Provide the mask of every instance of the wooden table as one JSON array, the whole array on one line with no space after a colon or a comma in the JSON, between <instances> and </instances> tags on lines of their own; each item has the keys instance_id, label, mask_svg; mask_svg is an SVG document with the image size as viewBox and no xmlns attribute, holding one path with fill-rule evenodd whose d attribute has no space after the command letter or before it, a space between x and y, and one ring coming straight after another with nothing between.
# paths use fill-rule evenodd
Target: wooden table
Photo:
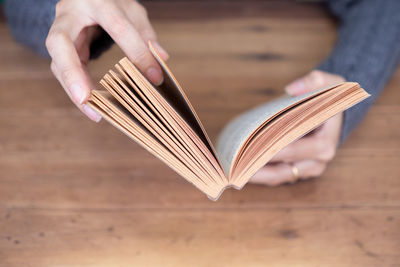
<instances>
[{"instance_id":1,"label":"wooden table","mask_svg":"<svg viewBox=\"0 0 400 267\"><path fill-rule=\"evenodd\" d=\"M400 69L396 72L382 95L365 120L341 149L322 177L304 182L272 188L248 184L242 191L227 190L218 202L213 202L148 153L105 122L95 124L86 119L71 103L49 71L49 61L40 58L13 41L3 21L0 29L0 266L268 266L400 266ZM319 5L284 2L246 1L213 2L209 1L146 2L161 42L171 54L170 66L184 87L213 139L224 124L236 114L282 93L284 85L311 69L328 54L335 40L335 24ZM98 80L123 54L115 47L90 66L94 79Z\"/></svg>"}]
</instances>

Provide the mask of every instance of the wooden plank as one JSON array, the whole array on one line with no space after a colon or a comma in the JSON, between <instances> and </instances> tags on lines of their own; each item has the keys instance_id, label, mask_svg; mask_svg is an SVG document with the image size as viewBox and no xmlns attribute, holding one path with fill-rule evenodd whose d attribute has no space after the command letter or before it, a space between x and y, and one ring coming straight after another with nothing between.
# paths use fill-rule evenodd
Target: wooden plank
<instances>
[{"instance_id":1,"label":"wooden plank","mask_svg":"<svg viewBox=\"0 0 400 267\"><path fill-rule=\"evenodd\" d=\"M211 202L193 187L111 126L105 123L99 125L89 122L77 112L61 110L52 112L40 113L36 120L32 118L23 124L17 123L32 117L26 112L18 115L0 116L0 120L5 129L12 129L12 134L8 131L0 131L0 139L8 142L1 145L0 162L0 202L8 206L28 206L43 207L71 206L82 205L86 207L97 206L125 207L149 205L173 206L183 202L186 206L196 205L209 207L230 206L240 204L252 206L296 206L313 205L324 206L363 205L372 206L384 203L388 205L400 205L400 171L398 164L400 153L397 139L389 139L391 135L399 136L398 128L388 131L381 122L387 120L394 122L399 122L399 112L392 114L371 112L370 116L354 136L355 141L349 143L339 153L326 172L321 178L291 186L284 186L277 188L268 188L256 186L247 186L243 191L227 190L220 201L216 203ZM371 127L381 130L376 133L363 133ZM385 168L376 168L377 165ZM380 119L386 115L385 120Z\"/></svg>"},{"instance_id":2,"label":"wooden plank","mask_svg":"<svg viewBox=\"0 0 400 267\"><path fill-rule=\"evenodd\" d=\"M266 266L396 266L400 261L398 249L400 245L400 138L399 68L365 120L341 149L323 177L292 185L272 188L248 184L242 191L227 190L218 202L212 202L168 168L105 122L98 124L90 122L75 108L51 74L48 60L40 58L13 41L6 26L0 22L0 140L0 266ZM224 124L238 113L281 94L287 83L310 70L328 54L335 41L334 22L326 17L326 11L318 4L293 3L289 1L208 1L145 1L161 43L171 54L169 64L184 87L213 139ZM115 47L89 66L95 81L124 55Z\"/></svg>"},{"instance_id":3,"label":"wooden plank","mask_svg":"<svg viewBox=\"0 0 400 267\"><path fill-rule=\"evenodd\" d=\"M209 207L238 205L261 206L281 205L282 207L312 205L328 206L363 205L372 206L382 204L399 205L399 182L400 170L397 163L400 154L398 144L399 128L389 126L399 124L399 110L396 106L379 104L371 110L367 119L355 133L353 138L342 149L323 177L291 187L284 186L276 189L248 185L243 191L227 191L218 204L210 203L203 195L157 160L106 123L96 124L87 121L69 101L61 89L55 90L58 86L55 81L39 80L29 86L29 81L5 81L6 88L18 88L18 90L0 90L0 122L6 131L0 131L0 140L8 140L1 145L0 162L1 177L0 196L1 202L8 206L31 206L40 207L75 206L82 202L88 207L92 206L129 207L152 205L174 206L186 200L187 206L196 205ZM235 114L235 109L226 111L230 107L222 106L222 99L209 110L201 109L200 116L206 123L212 135L216 135L215 129L221 127L220 122L225 121ZM381 98L391 101L392 95L399 91L393 86L389 86ZM63 191L62 183L68 183L76 198L70 198L71 191ZM247 92L251 97L249 103L258 101L258 95ZM383 179L376 179L382 175L382 170L374 166L385 166ZM21 99L23 95L27 96L25 102L15 102L14 99ZM220 89L227 94L231 90L227 86ZM209 101L200 101L198 105L209 105ZM244 90L235 95L244 97L246 93ZM222 114L215 116L219 106ZM201 100L201 92L194 99ZM22 182L28 185L21 189ZM97 194L86 194L89 190ZM37 194L45 197L35 198ZM55 196L50 192L59 192ZM159 194L159 189L165 193ZM293 194L299 196L294 199Z\"/></svg>"},{"instance_id":4,"label":"wooden plank","mask_svg":"<svg viewBox=\"0 0 400 267\"><path fill-rule=\"evenodd\" d=\"M57 158L60 154L50 152L46 155L36 154L36 160L31 157L12 162L6 161L1 163L0 168L3 174L0 181L0 201L4 207L48 207L52 208L63 207L78 207L87 208L96 207L119 208L169 207L202 207L211 209L225 207L280 207L284 208L321 207L365 207L383 206L400 207L399 186L398 154L381 153L364 156L356 155L338 157L329 167L327 171L322 177L292 186L282 186L274 188L252 185L248 185L240 191L227 190L218 202L211 202L200 192L161 163L155 162L154 158L139 151L126 152L117 150L111 151L106 158L96 157L90 152L65 150L66 160L51 161L50 157ZM121 161L111 160L112 157L122 158ZM110 159L109 164L104 163L106 159ZM101 149L98 154L106 154ZM384 166L383 170L375 166Z\"/></svg>"},{"instance_id":5,"label":"wooden plank","mask_svg":"<svg viewBox=\"0 0 400 267\"><path fill-rule=\"evenodd\" d=\"M223 209L214 211L190 208L186 209L175 208L170 210L149 209L136 211L112 210L53 210L29 209L2 211L0 225L0 256L3 256L1 266L11 267L25 265L28 261L30 266L267 266L337 266L396 266L400 260L399 249L400 243L400 213L398 209L306 209L302 210L250 209Z\"/></svg>"}]
</instances>

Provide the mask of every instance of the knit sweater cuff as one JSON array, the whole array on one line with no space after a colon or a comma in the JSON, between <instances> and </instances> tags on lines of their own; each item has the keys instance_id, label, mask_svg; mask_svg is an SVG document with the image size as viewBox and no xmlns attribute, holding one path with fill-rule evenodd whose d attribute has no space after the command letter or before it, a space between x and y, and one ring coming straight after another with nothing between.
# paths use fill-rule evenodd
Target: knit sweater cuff
<instances>
[{"instance_id":1,"label":"knit sweater cuff","mask_svg":"<svg viewBox=\"0 0 400 267\"><path fill-rule=\"evenodd\" d=\"M317 69L343 76L346 80L358 82L372 96L344 112L341 135L339 144L341 145L352 131L364 117L366 112L376 99L393 72L400 57L400 16L398 15L400 11L400 1L396 0L386 0L383 2L379 0L371 0L369 1L354 1L353 5L339 5L347 1L332 1L331 5L337 5L332 7L337 13L339 17L340 23L337 42L333 50L326 60L319 65Z\"/></svg>"}]
</instances>

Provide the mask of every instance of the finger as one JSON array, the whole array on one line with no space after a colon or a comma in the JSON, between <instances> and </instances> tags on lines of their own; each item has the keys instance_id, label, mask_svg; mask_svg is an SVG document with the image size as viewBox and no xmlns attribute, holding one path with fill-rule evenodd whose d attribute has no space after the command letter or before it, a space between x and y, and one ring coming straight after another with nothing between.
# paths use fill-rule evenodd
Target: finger
<instances>
[{"instance_id":1,"label":"finger","mask_svg":"<svg viewBox=\"0 0 400 267\"><path fill-rule=\"evenodd\" d=\"M157 51L160 56L164 61L168 60L169 55L163 47L159 44L157 40L157 36L148 18L146 9L143 6L136 2L132 2L127 9L124 10L126 15L129 20L135 27L139 33L142 39L146 45L150 41ZM139 19L136 14L140 15ZM140 10L140 12L136 11Z\"/></svg>"},{"instance_id":2,"label":"finger","mask_svg":"<svg viewBox=\"0 0 400 267\"><path fill-rule=\"evenodd\" d=\"M293 174L288 164L284 163L277 163L275 164L268 164L266 165L257 172L249 181L253 183L269 185L270 186L275 186L283 183L288 181L293 178Z\"/></svg>"},{"instance_id":3,"label":"finger","mask_svg":"<svg viewBox=\"0 0 400 267\"><path fill-rule=\"evenodd\" d=\"M333 74L317 70L313 70L308 74L296 80L285 87L286 92L290 95L299 95L332 85L342 82L344 82L344 78L338 75Z\"/></svg>"},{"instance_id":4,"label":"finger","mask_svg":"<svg viewBox=\"0 0 400 267\"><path fill-rule=\"evenodd\" d=\"M101 119L101 116L87 105L83 104L86 100L92 87L86 68L82 63L83 59L88 56L89 48L85 41L84 30L79 35L79 27L80 23L72 18L67 16L59 16L56 20L51 30L48 38L46 42L49 52L53 59L51 66L52 71L70 98L78 108L92 120L98 123ZM77 23L72 27L67 26L69 21L76 21ZM75 36L76 38L76 46L71 42ZM70 38L69 39L67 33L69 33ZM62 50L66 47L66 51ZM82 54L78 54L79 50Z\"/></svg>"},{"instance_id":5,"label":"finger","mask_svg":"<svg viewBox=\"0 0 400 267\"><path fill-rule=\"evenodd\" d=\"M343 113L339 113L328 120L322 125L320 130L315 133L316 136L327 140L331 140L336 144L338 143L341 131L341 129L343 118Z\"/></svg>"},{"instance_id":6,"label":"finger","mask_svg":"<svg viewBox=\"0 0 400 267\"><path fill-rule=\"evenodd\" d=\"M332 160L336 153L337 147L339 140L341 130L342 118L343 114L341 113L334 116L328 120L311 133L306 135L285 147L274 156L269 162L291 162L309 159L319 160L325 162Z\"/></svg>"},{"instance_id":7,"label":"finger","mask_svg":"<svg viewBox=\"0 0 400 267\"><path fill-rule=\"evenodd\" d=\"M86 104L80 104L76 103L73 101L76 106L90 119L93 121L98 122L102 119L101 115L99 114L89 106ZM70 98L72 100L73 100L70 92L66 88L63 82L60 78L59 76L59 72L57 69L56 65L52 62L50 67L53 73L62 86L65 91Z\"/></svg>"},{"instance_id":8,"label":"finger","mask_svg":"<svg viewBox=\"0 0 400 267\"><path fill-rule=\"evenodd\" d=\"M90 45L92 41L96 38L101 31L100 27L94 26L90 26L92 27L87 27L83 29L82 30L75 39L74 44L81 62L85 67L88 64L90 56Z\"/></svg>"},{"instance_id":9,"label":"finger","mask_svg":"<svg viewBox=\"0 0 400 267\"><path fill-rule=\"evenodd\" d=\"M296 141L290 144L280 151L272 158L270 162L292 162L310 159L316 160L327 161L331 160L334 156L336 151L336 147L334 143L330 140L319 136L311 135L299 139Z\"/></svg>"},{"instance_id":10,"label":"finger","mask_svg":"<svg viewBox=\"0 0 400 267\"><path fill-rule=\"evenodd\" d=\"M105 1L103 7L93 12L92 10L92 15L103 28L107 32L126 54L128 57L151 82L156 85L160 85L163 80L162 70L148 48L147 44L142 39L139 33L135 30L134 26L125 15L125 14L115 7L112 1Z\"/></svg>"},{"instance_id":11,"label":"finger","mask_svg":"<svg viewBox=\"0 0 400 267\"><path fill-rule=\"evenodd\" d=\"M274 186L285 183L292 182L294 178L294 174L290 165L286 163L279 163L277 164L268 164L258 171L250 180L250 182L259 184L263 184L267 185ZM303 180L319 176L323 173L326 167L326 164L318 161L310 160L295 162L294 165L298 170L299 178Z\"/></svg>"},{"instance_id":12,"label":"finger","mask_svg":"<svg viewBox=\"0 0 400 267\"><path fill-rule=\"evenodd\" d=\"M162 60L167 61L169 59L169 55L163 47L156 41L154 42L152 42L152 44L160 56Z\"/></svg>"},{"instance_id":13,"label":"finger","mask_svg":"<svg viewBox=\"0 0 400 267\"><path fill-rule=\"evenodd\" d=\"M46 45L50 55L56 68L57 76L71 96L72 100L77 104L82 104L86 102L89 96L91 88L90 83L90 78L85 70L72 39L71 34L76 33L80 25L68 26L69 18L64 17L56 20L50 32L46 41ZM71 27L71 29L67 29L66 27Z\"/></svg>"}]
</instances>

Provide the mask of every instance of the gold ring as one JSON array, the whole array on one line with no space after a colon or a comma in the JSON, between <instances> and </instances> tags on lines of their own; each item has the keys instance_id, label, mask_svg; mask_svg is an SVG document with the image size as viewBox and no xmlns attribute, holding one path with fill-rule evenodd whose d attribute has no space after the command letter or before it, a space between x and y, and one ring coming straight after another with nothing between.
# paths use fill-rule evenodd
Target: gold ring
<instances>
[{"instance_id":1,"label":"gold ring","mask_svg":"<svg viewBox=\"0 0 400 267\"><path fill-rule=\"evenodd\" d=\"M292 170L293 178L289 181L292 183L298 182L296 181L300 178L299 173L299 171L297 167L293 164L295 163L290 163L289 165L291 168L291 172Z\"/></svg>"}]
</instances>

